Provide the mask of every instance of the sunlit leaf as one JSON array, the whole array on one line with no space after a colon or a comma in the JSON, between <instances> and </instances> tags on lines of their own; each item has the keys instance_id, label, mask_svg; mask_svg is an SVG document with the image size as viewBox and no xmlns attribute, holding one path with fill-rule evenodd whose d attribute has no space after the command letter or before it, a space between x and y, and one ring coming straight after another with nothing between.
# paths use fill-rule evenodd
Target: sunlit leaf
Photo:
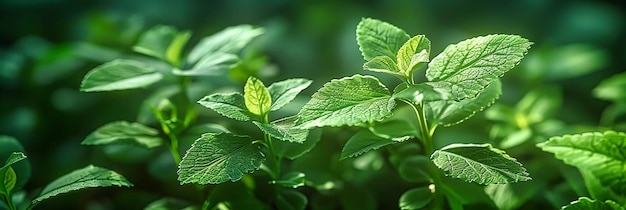
<instances>
[{"instance_id":1,"label":"sunlit leaf","mask_svg":"<svg viewBox=\"0 0 626 210\"><path fill-rule=\"evenodd\" d=\"M372 122L379 121L390 115L392 110L395 106L395 102L391 97L388 89L375 77L369 76L353 75L355 76L332 80L326 84L312 96L311 100L302 108L298 115L297 125L303 128L307 128L329 126L355 125Z\"/></svg>"},{"instance_id":2,"label":"sunlit leaf","mask_svg":"<svg viewBox=\"0 0 626 210\"><path fill-rule=\"evenodd\" d=\"M102 91L108 91L130 89L144 87L157 82L161 80L163 77L161 73L157 72L151 67L137 61L119 59L101 65L91 70L90 72L86 74L81 84L80 90L85 92Z\"/></svg>"},{"instance_id":3,"label":"sunlit leaf","mask_svg":"<svg viewBox=\"0 0 626 210\"><path fill-rule=\"evenodd\" d=\"M178 179L181 184L191 183L204 184L217 184L228 181L235 181L240 180L244 173L250 173L258 169L265 159L264 155L258 145L253 143L253 139L247 136L241 136L228 133L208 133L203 135L193 143L192 147L187 152L180 163L178 172L179 176Z\"/></svg>"},{"instance_id":4,"label":"sunlit leaf","mask_svg":"<svg viewBox=\"0 0 626 210\"><path fill-rule=\"evenodd\" d=\"M263 83L258 79L254 77L249 77L244 87L244 101L247 108L250 112L258 116L265 116L270 110L272 102L272 99L269 92Z\"/></svg>"},{"instance_id":5,"label":"sunlit leaf","mask_svg":"<svg viewBox=\"0 0 626 210\"><path fill-rule=\"evenodd\" d=\"M479 93L488 85L518 64L523 57L527 52L532 43L521 37L514 35L489 35L470 39L448 46L443 52L432 59L428 66L426 73L427 83L434 87L448 90L451 96L451 99L458 100L475 97Z\"/></svg>"},{"instance_id":6,"label":"sunlit leaf","mask_svg":"<svg viewBox=\"0 0 626 210\"><path fill-rule=\"evenodd\" d=\"M605 202L590 199L586 197L580 197L578 200L574 201L567 205L562 207L561 209L564 210L622 210L623 208L617 203L611 200L603 201Z\"/></svg>"},{"instance_id":7,"label":"sunlit leaf","mask_svg":"<svg viewBox=\"0 0 626 210\"><path fill-rule=\"evenodd\" d=\"M385 73L398 76L402 78L403 77L405 76L398 67L396 63L392 58L385 56L378 56L373 58L367 62L363 64L363 69L366 70Z\"/></svg>"},{"instance_id":8,"label":"sunlit leaf","mask_svg":"<svg viewBox=\"0 0 626 210\"><path fill-rule=\"evenodd\" d=\"M272 105L271 106L271 111L277 110L281 108L293 100L299 93L310 85L313 81L306 79L300 79L290 79L278 82L272 84L267 88L271 96Z\"/></svg>"},{"instance_id":9,"label":"sunlit leaf","mask_svg":"<svg viewBox=\"0 0 626 210\"><path fill-rule=\"evenodd\" d=\"M405 76L411 76L415 66L421 63L429 63L430 45L430 41L423 35L417 35L408 40L406 43L404 43L397 53L397 63L398 67L402 72Z\"/></svg>"},{"instance_id":10,"label":"sunlit leaf","mask_svg":"<svg viewBox=\"0 0 626 210\"><path fill-rule=\"evenodd\" d=\"M91 165L87 166L87 167L73 171L55 180L46 186L41 192L39 196L32 201L34 205L48 198L61 194L86 188L116 186L130 187L134 185L126 180L123 176L114 171Z\"/></svg>"},{"instance_id":11,"label":"sunlit leaf","mask_svg":"<svg viewBox=\"0 0 626 210\"><path fill-rule=\"evenodd\" d=\"M521 164L501 150L494 148L488 144L452 144L436 151L431 155L431 159L435 165L446 172L446 175L462 179L469 182L475 182L479 184L496 184L511 183L521 181L527 181L531 179L525 169Z\"/></svg>"},{"instance_id":12,"label":"sunlit leaf","mask_svg":"<svg viewBox=\"0 0 626 210\"><path fill-rule=\"evenodd\" d=\"M414 188L402 194L399 201L399 205L400 209L405 210L412 210L421 209L430 203L433 198L433 191L427 187L417 187L419 188Z\"/></svg>"},{"instance_id":13,"label":"sunlit leaf","mask_svg":"<svg viewBox=\"0 0 626 210\"><path fill-rule=\"evenodd\" d=\"M395 61L397 59L396 54L403 44L409 40L410 36L402 30L388 23L378 20L370 18L363 18L357 26L356 33L357 41L360 50L365 60L369 61L374 58L380 56L385 56L391 58Z\"/></svg>"},{"instance_id":14,"label":"sunlit leaf","mask_svg":"<svg viewBox=\"0 0 626 210\"><path fill-rule=\"evenodd\" d=\"M566 163L591 172L604 186L608 186L615 191L622 194L626 192L626 157L623 151L626 151L626 134L620 132L608 131L603 133L596 132L573 135L566 135L558 137L552 137L547 141L536 145L543 150L549 152L554 153L557 158L562 160Z\"/></svg>"},{"instance_id":15,"label":"sunlit leaf","mask_svg":"<svg viewBox=\"0 0 626 210\"><path fill-rule=\"evenodd\" d=\"M206 107L215 111L223 116L242 121L248 121L252 119L259 119L256 115L248 111L245 104L243 95L239 93L230 93L226 94L220 93L217 93L204 97L197 102Z\"/></svg>"},{"instance_id":16,"label":"sunlit leaf","mask_svg":"<svg viewBox=\"0 0 626 210\"><path fill-rule=\"evenodd\" d=\"M158 130L145 126L141 124L123 121L115 121L107 124L97 129L86 137L81 143L84 145L95 145L118 144L128 144L135 145L149 149L160 146L164 141L157 135L159 134Z\"/></svg>"},{"instance_id":17,"label":"sunlit leaf","mask_svg":"<svg viewBox=\"0 0 626 210\"><path fill-rule=\"evenodd\" d=\"M501 89L501 84L499 80L495 80L475 98L468 99L460 101L455 101L451 100L445 101L434 101L427 103L426 109L427 111L427 115L431 120L433 122L441 125L448 126L454 125L463 122L491 105L498 99L502 92Z\"/></svg>"}]
</instances>

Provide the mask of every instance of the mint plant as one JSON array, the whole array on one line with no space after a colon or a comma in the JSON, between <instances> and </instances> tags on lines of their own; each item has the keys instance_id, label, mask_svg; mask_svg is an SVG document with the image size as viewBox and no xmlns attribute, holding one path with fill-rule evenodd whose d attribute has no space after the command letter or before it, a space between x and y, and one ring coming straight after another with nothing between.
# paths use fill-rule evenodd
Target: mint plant
<instances>
[{"instance_id":1,"label":"mint plant","mask_svg":"<svg viewBox=\"0 0 626 210\"><path fill-rule=\"evenodd\" d=\"M399 199L400 209L443 208L445 199L451 209L462 209L462 205L467 203L462 197L462 192L456 192L441 176L441 170L448 176L484 185L512 183L531 179L525 168L518 162L503 151L493 147L489 144L452 144L436 150L433 136L437 127L454 125L462 122L492 104L501 94L499 78L517 65L526 53L532 43L522 37L514 35L490 35L473 38L449 46L440 54L430 60L430 42L424 35L410 36L402 30L386 22L365 17L358 25L356 30L357 42L365 61L363 69L395 76L402 82L390 91L376 76L358 75L332 80L324 85L299 112L296 127L304 129L331 126L357 126L365 128L349 139L342 151L342 158L354 157L364 153L387 145L407 142L411 139L417 139L422 147L422 151L410 157L405 157L403 161L411 160L413 164L399 164L409 166L418 166L413 168L402 167L398 169L407 181L416 183L416 187L404 193ZM417 122L417 128L408 128L408 122L393 120L388 120L397 106L397 101L406 104L414 111ZM419 83L415 81L413 73L425 68L426 81Z\"/></svg>"},{"instance_id":2,"label":"mint plant","mask_svg":"<svg viewBox=\"0 0 626 210\"><path fill-rule=\"evenodd\" d=\"M21 145L15 138L7 136L0 136L0 146L4 149L0 151L0 157L7 157L5 163L0 169L0 180L4 180L0 184L0 202L0 206L10 210L25 209L32 209L45 200L58 195L82 189L96 187L119 186L130 187L134 185L121 175L114 171L96 166L90 165L84 168L75 170L53 181L43 188L37 197L30 202L24 201L23 197L16 205L15 201L14 193L21 189L30 176L30 164L28 164L27 156L24 153ZM6 154L4 148L8 148L15 151Z\"/></svg>"}]
</instances>

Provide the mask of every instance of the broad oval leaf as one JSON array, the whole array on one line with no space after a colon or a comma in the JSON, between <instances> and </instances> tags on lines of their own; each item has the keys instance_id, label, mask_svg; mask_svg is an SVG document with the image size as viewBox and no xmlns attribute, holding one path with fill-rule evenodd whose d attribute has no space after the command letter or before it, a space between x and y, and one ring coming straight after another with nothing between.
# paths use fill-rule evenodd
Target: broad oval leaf
<instances>
[{"instance_id":1,"label":"broad oval leaf","mask_svg":"<svg viewBox=\"0 0 626 210\"><path fill-rule=\"evenodd\" d=\"M179 32L175 27L162 25L157 25L144 33L139 37L138 42L133 48L134 51L161 59L169 62L175 65L180 65L180 57L182 50L190 37L192 32L186 31Z\"/></svg>"},{"instance_id":2,"label":"broad oval leaf","mask_svg":"<svg viewBox=\"0 0 626 210\"><path fill-rule=\"evenodd\" d=\"M305 104L298 114L299 119L296 121L296 125L305 129L316 127L331 126L354 125L379 121L392 114L392 111L395 106L395 102L391 97L389 91L376 77L357 75L350 77L332 80L315 93L309 102Z\"/></svg>"},{"instance_id":3,"label":"broad oval leaf","mask_svg":"<svg viewBox=\"0 0 626 210\"><path fill-rule=\"evenodd\" d=\"M257 119L259 118L247 110L244 100L244 96L240 93L229 93L225 94L221 93L216 93L211 95L204 97L198 101L198 103L226 117L242 121L248 121L252 119Z\"/></svg>"},{"instance_id":4,"label":"broad oval leaf","mask_svg":"<svg viewBox=\"0 0 626 210\"><path fill-rule=\"evenodd\" d=\"M107 124L97 129L86 137L81 143L84 145L95 145L118 144L128 144L138 146L149 149L160 146L164 141L158 136L158 130L148 127L138 123L122 121L115 121Z\"/></svg>"},{"instance_id":5,"label":"broad oval leaf","mask_svg":"<svg viewBox=\"0 0 626 210\"><path fill-rule=\"evenodd\" d=\"M501 150L494 148L489 144L452 144L436 151L431 155L431 159L437 167L445 171L446 175L458 178L470 182L475 182L479 184L494 184L511 183L521 181L527 181L531 179L525 169L521 164Z\"/></svg>"},{"instance_id":6,"label":"broad oval leaf","mask_svg":"<svg viewBox=\"0 0 626 210\"><path fill-rule=\"evenodd\" d=\"M501 83L499 80L495 80L484 90L480 93L477 97L460 101L455 101L451 100L445 101L430 101L426 107L427 115L431 122L446 126L450 126L458 124L470 118L479 112L492 105L498 99L502 92L501 87Z\"/></svg>"},{"instance_id":7,"label":"broad oval leaf","mask_svg":"<svg viewBox=\"0 0 626 210\"><path fill-rule=\"evenodd\" d=\"M428 63L431 45L430 41L423 35L418 35L413 37L404 43L397 53L397 63L398 67L402 72L405 76L410 76L413 71L415 66L420 63Z\"/></svg>"},{"instance_id":8,"label":"broad oval leaf","mask_svg":"<svg viewBox=\"0 0 626 210\"><path fill-rule=\"evenodd\" d=\"M240 180L244 173L250 173L258 169L265 159L264 155L258 145L253 143L253 139L247 136L241 136L228 133L208 133L203 135L193 143L191 147L187 152L180 163L178 172L180 184L192 183L203 184L217 184L225 182L229 180L234 181Z\"/></svg>"},{"instance_id":9,"label":"broad oval leaf","mask_svg":"<svg viewBox=\"0 0 626 210\"><path fill-rule=\"evenodd\" d=\"M362 130L353 135L346 143L343 148L341 154L341 159L347 159L345 158L355 157L360 155L371 150L375 150L387 145L400 142L389 139L386 139L373 134L370 130Z\"/></svg>"},{"instance_id":10,"label":"broad oval leaf","mask_svg":"<svg viewBox=\"0 0 626 210\"><path fill-rule=\"evenodd\" d=\"M272 99L269 92L263 83L258 79L254 77L249 77L244 87L244 101L247 108L250 112L258 116L264 117L269 111L272 103Z\"/></svg>"},{"instance_id":11,"label":"broad oval leaf","mask_svg":"<svg viewBox=\"0 0 626 210\"><path fill-rule=\"evenodd\" d=\"M308 87L313 81L306 79L296 78L294 79L290 79L278 82L272 84L267 88L270 94L272 103L271 107L271 111L277 110L281 108L293 100L300 92Z\"/></svg>"},{"instance_id":12,"label":"broad oval leaf","mask_svg":"<svg viewBox=\"0 0 626 210\"><path fill-rule=\"evenodd\" d=\"M360 50L365 60L369 61L378 56L386 56L395 61L397 59L396 54L405 42L410 39L409 35L401 29L386 22L370 18L363 18L357 26L356 33L357 41Z\"/></svg>"},{"instance_id":13,"label":"broad oval leaf","mask_svg":"<svg viewBox=\"0 0 626 210\"><path fill-rule=\"evenodd\" d=\"M580 197L578 200L574 201L567 205L562 207L561 209L564 210L622 210L625 208L620 207L620 205L614 201L610 200L603 201L593 200L586 197Z\"/></svg>"},{"instance_id":14,"label":"broad oval leaf","mask_svg":"<svg viewBox=\"0 0 626 210\"><path fill-rule=\"evenodd\" d=\"M273 137L283 141L298 143L303 143L306 139L308 135L308 130L295 128L294 129L293 124L289 124L275 123L270 124L258 122L255 121L254 124L261 129L264 133L268 134Z\"/></svg>"},{"instance_id":15,"label":"broad oval leaf","mask_svg":"<svg viewBox=\"0 0 626 210\"><path fill-rule=\"evenodd\" d=\"M547 141L536 145L543 150L555 154L556 158L563 160L567 164L577 167L582 170L590 171L605 186L607 186L619 193L626 193L626 154L622 151L626 151L626 134L621 132L608 131L603 133L596 132L573 135L566 135L558 137L552 137Z\"/></svg>"},{"instance_id":16,"label":"broad oval leaf","mask_svg":"<svg viewBox=\"0 0 626 210\"><path fill-rule=\"evenodd\" d=\"M190 53L187 61L190 63L195 63L207 56L210 56L214 53L221 53L236 54L248 44L253 39L263 33L263 28L256 28L250 25L239 25L235 26L229 27L210 36L203 38L194 48Z\"/></svg>"},{"instance_id":17,"label":"broad oval leaf","mask_svg":"<svg viewBox=\"0 0 626 210\"><path fill-rule=\"evenodd\" d=\"M412 210L421 209L430 203L433 198L433 190L429 189L429 187L417 187L419 188L414 188L410 190L403 193L399 200L399 205L400 209L405 210Z\"/></svg>"},{"instance_id":18,"label":"broad oval leaf","mask_svg":"<svg viewBox=\"0 0 626 210\"><path fill-rule=\"evenodd\" d=\"M107 169L91 165L87 166L87 167L73 171L53 181L45 187L37 198L32 201L33 205L34 205L46 199L60 194L87 188L97 187L118 186L130 187L134 185L128 181L121 175L114 171Z\"/></svg>"},{"instance_id":19,"label":"broad oval leaf","mask_svg":"<svg viewBox=\"0 0 626 210\"><path fill-rule=\"evenodd\" d=\"M530 47L531 43L526 39L516 35L489 35L470 39L449 46L440 54L435 57L429 64L426 73L426 77L432 86L448 90L453 100L461 100L467 98L473 98L479 93L489 84L500 77L519 63Z\"/></svg>"},{"instance_id":20,"label":"broad oval leaf","mask_svg":"<svg viewBox=\"0 0 626 210\"><path fill-rule=\"evenodd\" d=\"M123 90L144 87L157 82L161 80L163 76L161 73L157 72L150 66L148 66L140 62L131 60L118 59L101 65L93 69L88 73L85 76L81 84L80 90L85 92L104 91Z\"/></svg>"}]
</instances>

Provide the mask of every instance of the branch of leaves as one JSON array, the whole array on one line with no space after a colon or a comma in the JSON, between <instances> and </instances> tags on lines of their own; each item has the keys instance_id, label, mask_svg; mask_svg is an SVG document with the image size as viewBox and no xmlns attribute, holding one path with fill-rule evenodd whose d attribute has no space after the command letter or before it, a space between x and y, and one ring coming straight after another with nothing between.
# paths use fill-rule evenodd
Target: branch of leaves
<instances>
[{"instance_id":1,"label":"branch of leaves","mask_svg":"<svg viewBox=\"0 0 626 210\"><path fill-rule=\"evenodd\" d=\"M86 74L81 84L80 90L85 92L121 90L139 88L153 84L163 79L165 75L172 74L176 76L206 76L223 74L235 66L239 61L238 53L252 40L263 33L263 29L247 25L242 25L230 27L202 39L188 54L184 54L183 50L192 33L188 31L181 31L171 26L157 25L141 35L137 44L133 47L134 51L157 59L151 59L144 57L136 57L115 60L96 67Z\"/></svg>"},{"instance_id":2,"label":"branch of leaves","mask_svg":"<svg viewBox=\"0 0 626 210\"><path fill-rule=\"evenodd\" d=\"M89 165L87 167L73 171L49 183L41 192L30 204L26 209L32 209L42 201L60 194L66 193L86 188L114 186L119 186L132 187L132 183L128 181L121 175L113 171L100 167ZM22 152L12 152L6 160L4 165L0 169L0 196L4 197L5 205L11 210L16 209L11 194L16 188L17 180L22 179L26 179L29 177L19 177L14 167L24 161L28 162L26 155ZM10 143L15 143L19 144L16 140L11 137L1 136L0 145L5 146ZM6 154L0 154L1 157Z\"/></svg>"},{"instance_id":3,"label":"branch of leaves","mask_svg":"<svg viewBox=\"0 0 626 210\"><path fill-rule=\"evenodd\" d=\"M274 144L248 136L229 133L206 133L196 140L181 161L178 172L180 183L216 184L228 181L237 181L246 173L250 173L260 168L267 155L263 151L261 145L269 149L276 149L274 155L294 159L309 151L319 139L319 135L310 135L308 129L295 128L293 119L284 119L269 123L269 112L278 110L288 104L303 90L311 84L311 80L303 79L290 79L274 83L267 87L257 78L249 77L244 87L244 93L218 93L207 96L198 101L198 103L226 117L241 121L252 122L265 134L280 140ZM297 144L292 147L284 144Z\"/></svg>"}]
</instances>

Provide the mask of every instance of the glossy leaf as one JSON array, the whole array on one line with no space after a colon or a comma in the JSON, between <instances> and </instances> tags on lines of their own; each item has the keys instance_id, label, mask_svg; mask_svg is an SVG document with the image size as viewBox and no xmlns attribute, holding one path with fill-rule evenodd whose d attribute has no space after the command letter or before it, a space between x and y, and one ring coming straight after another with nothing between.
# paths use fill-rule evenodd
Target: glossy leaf
<instances>
[{"instance_id":1,"label":"glossy leaf","mask_svg":"<svg viewBox=\"0 0 626 210\"><path fill-rule=\"evenodd\" d=\"M375 150L387 145L400 142L389 139L386 139L373 134L368 130L362 130L353 135L346 143L342 150L341 155L341 159L347 159L345 158L355 157L360 155L371 150Z\"/></svg>"},{"instance_id":2,"label":"glossy leaf","mask_svg":"<svg viewBox=\"0 0 626 210\"><path fill-rule=\"evenodd\" d=\"M158 130L148 127L138 123L122 121L115 121L107 124L97 129L86 137L81 143L84 145L95 145L118 144L129 144L138 146L149 149L160 146L164 141L158 136L159 134Z\"/></svg>"},{"instance_id":3,"label":"glossy leaf","mask_svg":"<svg viewBox=\"0 0 626 210\"><path fill-rule=\"evenodd\" d=\"M575 166L582 170L590 171L604 186L608 186L615 191L619 193L626 193L626 157L623 151L626 151L626 134L620 132L609 131L602 133L597 132L572 135L566 135L558 137L552 137L547 141L536 145L543 150L555 154L556 158L563 160L567 164Z\"/></svg>"},{"instance_id":4,"label":"glossy leaf","mask_svg":"<svg viewBox=\"0 0 626 210\"><path fill-rule=\"evenodd\" d=\"M203 38L194 48L190 53L187 61L190 63L195 63L208 56L210 56L214 53L221 53L236 54L248 44L253 39L263 33L263 28L256 28L250 25L239 25L226 28L223 30L210 36Z\"/></svg>"},{"instance_id":5,"label":"glossy leaf","mask_svg":"<svg viewBox=\"0 0 626 210\"><path fill-rule=\"evenodd\" d=\"M264 116L269 112L272 103L272 99L269 92L263 83L258 79L254 77L249 77L244 87L244 101L247 108L250 112L258 116Z\"/></svg>"},{"instance_id":6,"label":"glossy leaf","mask_svg":"<svg viewBox=\"0 0 626 210\"><path fill-rule=\"evenodd\" d=\"M51 197L61 194L86 188L100 187L117 186L131 187L133 185L122 176L116 172L103 168L91 165L87 166L87 167L73 171L55 180L49 184L43 189L38 197L33 200L33 205Z\"/></svg>"},{"instance_id":7,"label":"glossy leaf","mask_svg":"<svg viewBox=\"0 0 626 210\"><path fill-rule=\"evenodd\" d=\"M133 48L134 51L155 57L169 62L175 65L179 65L181 53L184 47L191 35L190 31L184 31L180 32L175 28L171 26L158 25L143 33L139 38L138 42Z\"/></svg>"},{"instance_id":8,"label":"glossy leaf","mask_svg":"<svg viewBox=\"0 0 626 210\"><path fill-rule=\"evenodd\" d=\"M454 101L450 100L446 101L435 101L429 102L427 106L426 105L427 115L430 120L435 123L446 126L456 125L470 118L479 112L492 105L498 99L502 92L501 87L501 82L497 80L490 84L487 88L480 93L477 97L460 101Z\"/></svg>"},{"instance_id":9,"label":"glossy leaf","mask_svg":"<svg viewBox=\"0 0 626 210\"><path fill-rule=\"evenodd\" d=\"M151 67L137 61L119 59L101 65L93 69L88 73L85 76L81 84L80 90L85 92L104 91L123 90L128 89L141 88L160 81L163 77L161 73L157 72Z\"/></svg>"},{"instance_id":10,"label":"glossy leaf","mask_svg":"<svg viewBox=\"0 0 626 210\"><path fill-rule=\"evenodd\" d=\"M426 75L430 85L437 88L441 88L449 91L451 99L458 100L475 97L479 93L488 85L518 64L523 57L527 52L532 43L521 37L514 35L489 35L470 39L448 46L442 53L438 55L429 63Z\"/></svg>"},{"instance_id":11,"label":"glossy leaf","mask_svg":"<svg viewBox=\"0 0 626 210\"><path fill-rule=\"evenodd\" d=\"M395 61L397 59L396 54L403 44L411 38L407 33L393 25L382 21L370 18L363 18L357 26L356 33L357 41L360 50L365 60L369 61L378 56L385 56L391 58Z\"/></svg>"},{"instance_id":12,"label":"glossy leaf","mask_svg":"<svg viewBox=\"0 0 626 210\"><path fill-rule=\"evenodd\" d=\"M399 201L399 205L400 209L405 210L410 210L421 209L430 203L433 198L433 191L427 187L420 187L418 188L414 188L402 194Z\"/></svg>"},{"instance_id":13,"label":"glossy leaf","mask_svg":"<svg viewBox=\"0 0 626 210\"><path fill-rule=\"evenodd\" d=\"M281 189L278 193L276 197L276 201L277 209L280 210L302 210L306 209L306 208L308 201L307 197L302 193L296 190L290 189Z\"/></svg>"},{"instance_id":14,"label":"glossy leaf","mask_svg":"<svg viewBox=\"0 0 626 210\"><path fill-rule=\"evenodd\" d=\"M198 103L226 117L242 121L248 121L252 119L258 119L258 117L254 114L248 111L245 104L243 95L239 93L229 93L225 94L221 93L217 93L204 97L198 101Z\"/></svg>"},{"instance_id":15,"label":"glossy leaf","mask_svg":"<svg viewBox=\"0 0 626 210\"><path fill-rule=\"evenodd\" d=\"M228 133L207 133L198 138L187 152L180 163L178 172L179 176L178 179L181 184L191 183L204 184L217 184L228 181L235 181L240 180L244 173L251 173L259 168L265 158L259 146L253 143L253 139L249 137L236 135Z\"/></svg>"},{"instance_id":16,"label":"glossy leaf","mask_svg":"<svg viewBox=\"0 0 626 210\"><path fill-rule=\"evenodd\" d=\"M275 153L277 156L286 158L292 160L296 159L307 153L314 148L321 138L321 129L314 129L309 131L309 133L304 142L300 144L288 142L289 141L274 141Z\"/></svg>"},{"instance_id":17,"label":"glossy leaf","mask_svg":"<svg viewBox=\"0 0 626 210\"><path fill-rule=\"evenodd\" d=\"M395 102L391 97L388 89L375 77L369 76L353 75L355 76L333 80L326 84L312 96L311 100L302 108L298 115L297 126L307 129L313 127L355 125L379 121L390 115L392 110L395 106Z\"/></svg>"},{"instance_id":18,"label":"glossy leaf","mask_svg":"<svg viewBox=\"0 0 626 210\"><path fill-rule=\"evenodd\" d=\"M611 200L603 201L605 202L590 199L586 197L580 197L578 200L574 201L567 205L562 207L561 209L564 210L622 210L623 208L617 203Z\"/></svg>"},{"instance_id":19,"label":"glossy leaf","mask_svg":"<svg viewBox=\"0 0 626 210\"><path fill-rule=\"evenodd\" d=\"M494 148L488 144L451 144L439 150L437 150L431 155L431 159L435 165L446 172L446 175L462 179L468 182L475 182L479 184L500 184L531 180L526 170L521 164L501 150Z\"/></svg>"},{"instance_id":20,"label":"glossy leaf","mask_svg":"<svg viewBox=\"0 0 626 210\"><path fill-rule=\"evenodd\" d=\"M271 111L275 111L281 108L293 100L300 92L308 87L313 81L306 79L289 79L283 81L277 82L272 84L267 88L271 96L272 105L271 106Z\"/></svg>"}]
</instances>

